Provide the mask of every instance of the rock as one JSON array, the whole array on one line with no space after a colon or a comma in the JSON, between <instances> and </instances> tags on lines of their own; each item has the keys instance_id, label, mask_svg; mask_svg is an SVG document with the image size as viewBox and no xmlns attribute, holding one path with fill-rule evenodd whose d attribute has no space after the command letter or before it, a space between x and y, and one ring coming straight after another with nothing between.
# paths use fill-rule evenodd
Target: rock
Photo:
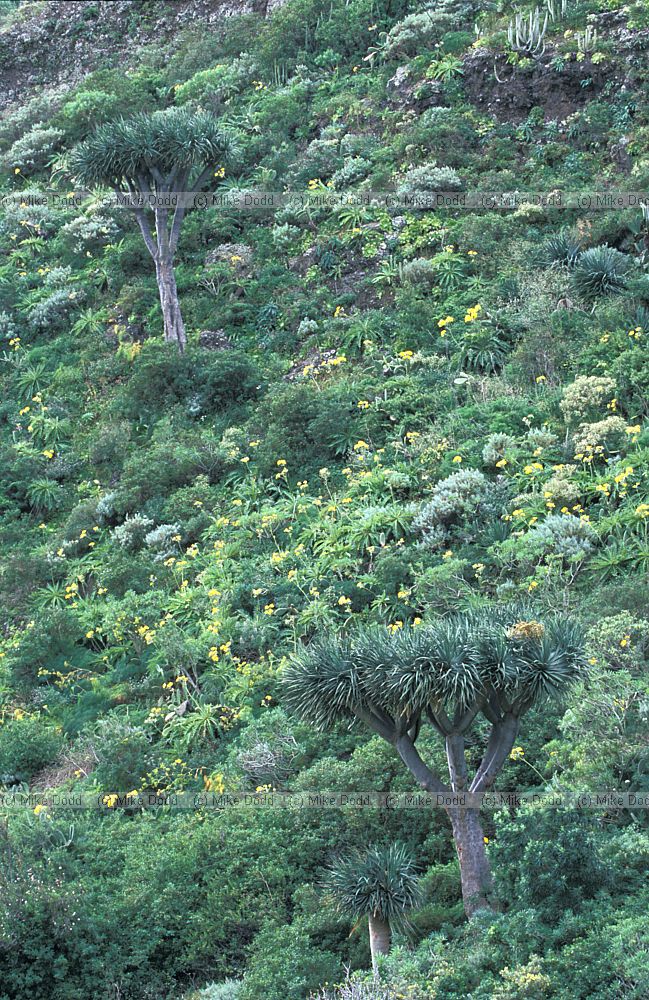
<instances>
[{"instance_id":1,"label":"rock","mask_svg":"<svg viewBox=\"0 0 649 1000\"><path fill-rule=\"evenodd\" d=\"M234 345L227 336L222 328L218 330L204 330L199 333L199 346L205 349L219 351L233 349Z\"/></svg>"},{"instance_id":2,"label":"rock","mask_svg":"<svg viewBox=\"0 0 649 1000\"><path fill-rule=\"evenodd\" d=\"M404 100L410 97L412 92L412 85L410 81L410 68L406 65L398 67L393 77L388 80L386 87L387 92L392 99Z\"/></svg>"},{"instance_id":3,"label":"rock","mask_svg":"<svg viewBox=\"0 0 649 1000\"><path fill-rule=\"evenodd\" d=\"M225 262L234 265L239 269L247 267L251 263L253 254L253 248L249 245L237 243L224 243L207 253L205 260L206 265L211 265L216 263Z\"/></svg>"}]
</instances>

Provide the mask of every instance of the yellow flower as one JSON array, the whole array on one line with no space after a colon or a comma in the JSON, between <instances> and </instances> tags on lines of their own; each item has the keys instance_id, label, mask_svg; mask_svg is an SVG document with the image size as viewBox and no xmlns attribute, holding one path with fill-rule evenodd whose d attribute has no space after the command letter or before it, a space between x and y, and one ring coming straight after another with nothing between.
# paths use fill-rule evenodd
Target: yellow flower
<instances>
[{"instance_id":1,"label":"yellow flower","mask_svg":"<svg viewBox=\"0 0 649 1000\"><path fill-rule=\"evenodd\" d=\"M519 746L513 748L509 755L509 758L514 761L522 759L524 756L524 749Z\"/></svg>"},{"instance_id":2,"label":"yellow flower","mask_svg":"<svg viewBox=\"0 0 649 1000\"><path fill-rule=\"evenodd\" d=\"M39 815L44 811L46 811L46 806L43 804L38 803L34 808L33 811L34 815L38 816Z\"/></svg>"},{"instance_id":3,"label":"yellow flower","mask_svg":"<svg viewBox=\"0 0 649 1000\"><path fill-rule=\"evenodd\" d=\"M508 460L504 458L499 460L496 464L496 468L503 468L508 465Z\"/></svg>"},{"instance_id":4,"label":"yellow flower","mask_svg":"<svg viewBox=\"0 0 649 1000\"><path fill-rule=\"evenodd\" d=\"M409 360L413 357L414 353L412 350L404 350L399 352L398 356L405 360Z\"/></svg>"},{"instance_id":5,"label":"yellow flower","mask_svg":"<svg viewBox=\"0 0 649 1000\"><path fill-rule=\"evenodd\" d=\"M458 455L455 455L452 460L453 463L458 464L462 462L463 461L462 456Z\"/></svg>"}]
</instances>

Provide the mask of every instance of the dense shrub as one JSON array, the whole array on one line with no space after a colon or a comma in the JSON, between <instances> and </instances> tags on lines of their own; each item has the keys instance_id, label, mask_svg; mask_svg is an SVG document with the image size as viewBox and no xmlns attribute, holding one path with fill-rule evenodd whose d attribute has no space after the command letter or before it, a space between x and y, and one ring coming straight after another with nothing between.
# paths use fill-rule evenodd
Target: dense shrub
<instances>
[{"instance_id":1,"label":"dense shrub","mask_svg":"<svg viewBox=\"0 0 649 1000\"><path fill-rule=\"evenodd\" d=\"M575 454L588 454L608 452L619 450L626 438L626 421L621 417L612 415L596 422L580 424L579 428L572 438Z\"/></svg>"},{"instance_id":2,"label":"dense shrub","mask_svg":"<svg viewBox=\"0 0 649 1000\"><path fill-rule=\"evenodd\" d=\"M592 818L581 812L562 809L541 809L526 806L511 818L499 817L498 836L490 851L493 856L497 882L501 892L509 899L527 899L545 920L557 920L566 908L578 908L583 900L594 897L603 889L611 885L612 873L603 863Z\"/></svg>"},{"instance_id":3,"label":"dense shrub","mask_svg":"<svg viewBox=\"0 0 649 1000\"><path fill-rule=\"evenodd\" d=\"M410 169L397 186L397 193L399 197L408 198L419 193L460 191L463 187L463 183L459 175L453 168L446 166L437 166L436 161L432 162Z\"/></svg>"},{"instance_id":4,"label":"dense shrub","mask_svg":"<svg viewBox=\"0 0 649 1000\"><path fill-rule=\"evenodd\" d=\"M432 48L435 42L442 40L450 29L457 26L460 16L460 5L453 0L446 0L426 10L411 14L396 23L388 33L384 44L386 56L393 58L399 56L410 56L418 54L422 49L428 47Z\"/></svg>"},{"instance_id":5,"label":"dense shrub","mask_svg":"<svg viewBox=\"0 0 649 1000\"><path fill-rule=\"evenodd\" d=\"M567 560L581 560L593 550L596 540L596 534L588 522L578 517L560 514L548 514L543 521L533 527L528 538L529 544L546 555L550 554L560 556Z\"/></svg>"},{"instance_id":6,"label":"dense shrub","mask_svg":"<svg viewBox=\"0 0 649 1000\"><path fill-rule=\"evenodd\" d=\"M131 516L127 515L125 521L113 530L112 535L118 545L125 549L134 550L142 546L149 535L154 524L153 520L138 513Z\"/></svg>"},{"instance_id":7,"label":"dense shrub","mask_svg":"<svg viewBox=\"0 0 649 1000\"><path fill-rule=\"evenodd\" d=\"M452 529L459 526L468 527L486 513L493 513L494 492L491 483L482 473L476 470L462 470L451 475L437 484L434 488L431 499L422 508L413 523L413 529L422 535L423 544L429 547L439 546L447 540Z\"/></svg>"},{"instance_id":8,"label":"dense shrub","mask_svg":"<svg viewBox=\"0 0 649 1000\"><path fill-rule=\"evenodd\" d=\"M145 345L137 360L127 388L123 393L120 409L127 417L138 418L167 407L182 404L190 406L192 415L213 413L233 402L248 400L257 396L260 390L261 376L253 361L247 356L237 351L212 352L191 347L180 357L173 345Z\"/></svg>"},{"instance_id":9,"label":"dense shrub","mask_svg":"<svg viewBox=\"0 0 649 1000\"><path fill-rule=\"evenodd\" d=\"M11 148L2 158L5 168L13 172L17 169L26 174L31 173L44 167L52 157L55 151L59 146L63 137L63 132L57 129L38 124L16 141Z\"/></svg>"},{"instance_id":10,"label":"dense shrub","mask_svg":"<svg viewBox=\"0 0 649 1000\"><path fill-rule=\"evenodd\" d=\"M126 794L133 790L142 788L143 779L152 765L152 758L149 738L142 728L117 715L109 715L98 722L90 738L93 754L97 760L94 775L101 788L108 793Z\"/></svg>"},{"instance_id":11,"label":"dense shrub","mask_svg":"<svg viewBox=\"0 0 649 1000\"><path fill-rule=\"evenodd\" d=\"M22 710L16 710L13 718L0 726L0 782L29 782L38 771L55 760L63 744L61 734L39 717L27 715Z\"/></svg>"},{"instance_id":12,"label":"dense shrub","mask_svg":"<svg viewBox=\"0 0 649 1000\"><path fill-rule=\"evenodd\" d=\"M580 376L564 390L560 406L567 425L576 424L603 414L606 409L607 404L614 395L615 387L615 381L607 376Z\"/></svg>"},{"instance_id":13,"label":"dense shrub","mask_svg":"<svg viewBox=\"0 0 649 1000\"><path fill-rule=\"evenodd\" d=\"M309 990L314 990L324 981L335 979L340 973L340 965L332 954L321 949L311 942L307 934L298 926L279 927L268 926L256 938L240 995L240 1000L257 1000L261 995L267 1000L302 1000Z\"/></svg>"}]
</instances>

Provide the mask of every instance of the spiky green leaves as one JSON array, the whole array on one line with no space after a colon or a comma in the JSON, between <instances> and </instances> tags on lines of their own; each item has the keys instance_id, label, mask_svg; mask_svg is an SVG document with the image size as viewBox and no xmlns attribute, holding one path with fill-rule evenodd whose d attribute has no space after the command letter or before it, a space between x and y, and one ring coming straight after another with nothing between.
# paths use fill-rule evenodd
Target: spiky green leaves
<instances>
[{"instance_id":1,"label":"spiky green leaves","mask_svg":"<svg viewBox=\"0 0 649 1000\"><path fill-rule=\"evenodd\" d=\"M585 664L580 633L574 623L557 618L543 624L523 620L520 609L500 609L454 616L430 626L406 628L394 634L383 628L373 627L346 639L329 638L309 646L296 655L284 674L285 697L291 708L323 729L341 719L388 717L397 727L410 726L427 711L445 711L449 717L489 702L491 714L507 710L522 714L534 701L560 693L578 674Z\"/></svg>"},{"instance_id":2,"label":"spiky green leaves","mask_svg":"<svg viewBox=\"0 0 649 1000\"><path fill-rule=\"evenodd\" d=\"M173 181L183 172L212 165L216 167L228 162L236 155L236 144L233 134L222 128L215 117L205 112L193 112L179 107L151 113L139 113L128 119L122 119L99 126L91 136L72 151L67 165L78 183L91 187L102 185L121 187L127 178L141 191L140 179L144 178L152 190L160 190L161 184L160 177L164 178L168 189L173 190Z\"/></svg>"},{"instance_id":3,"label":"spiky green leaves","mask_svg":"<svg viewBox=\"0 0 649 1000\"><path fill-rule=\"evenodd\" d=\"M334 637L316 641L299 656L295 658L284 676L287 700L297 712L320 728L326 728L339 719L353 717L355 709L363 703L365 697L361 687L361 675L352 654L351 644L345 640L340 640Z\"/></svg>"},{"instance_id":4,"label":"spiky green leaves","mask_svg":"<svg viewBox=\"0 0 649 1000\"><path fill-rule=\"evenodd\" d=\"M375 847L367 851L356 851L333 864L324 880L324 886L340 911L356 919L369 914L380 916L395 928L404 923L406 915L420 903L419 875L413 857L404 845L394 844L387 847Z\"/></svg>"},{"instance_id":5,"label":"spiky green leaves","mask_svg":"<svg viewBox=\"0 0 649 1000\"><path fill-rule=\"evenodd\" d=\"M573 273L573 282L575 289L586 301L591 302L601 296L620 293L626 286L634 265L633 258L607 245L604 245L587 250L578 256Z\"/></svg>"}]
</instances>

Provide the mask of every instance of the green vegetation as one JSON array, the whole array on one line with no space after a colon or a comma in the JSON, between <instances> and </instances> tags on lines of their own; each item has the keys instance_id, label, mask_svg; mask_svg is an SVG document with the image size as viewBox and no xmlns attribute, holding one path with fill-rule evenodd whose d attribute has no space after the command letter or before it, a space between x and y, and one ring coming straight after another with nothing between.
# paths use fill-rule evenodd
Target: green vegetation
<instances>
[{"instance_id":1,"label":"green vegetation","mask_svg":"<svg viewBox=\"0 0 649 1000\"><path fill-rule=\"evenodd\" d=\"M563 692L585 667L581 639L573 624L562 618L549 625L521 619L520 612L490 610L486 613L449 617L432 626L371 629L351 640L314 642L284 673L287 702L302 716L325 728L345 719L359 720L393 746L419 786L432 794L490 791L519 734L520 719L540 700ZM466 916L491 906L492 880L478 809L447 807L457 850ZM423 760L416 745L424 722L429 722L445 742L449 776L448 786ZM491 727L484 753L473 778L469 777L466 759L466 738L480 713Z\"/></svg>"},{"instance_id":2,"label":"green vegetation","mask_svg":"<svg viewBox=\"0 0 649 1000\"><path fill-rule=\"evenodd\" d=\"M647 4L574 0L511 8L481 0L444 0L428 7L399 0L288 0L266 18L250 12L207 20L207 4L75 4L64 32L45 4L0 4L0 358L0 782L7 789L93 796L95 809L0 808L0 1000L400 1000L643 1000L649 989L648 812L627 799L591 809L513 803L505 809L397 808L388 803L420 791L580 794L606 789L649 795L647 572L649 568L649 217L642 205L560 200L556 193L642 191L649 180ZM222 202L145 212L117 203L121 196L215 191ZM274 793L349 795L337 808L268 804ZM514 191L512 206L461 207L464 195ZM144 805L179 793L190 796L192 809ZM427 208L415 198L444 190L450 199ZM246 800L212 809L213 798L229 794ZM356 804L372 794L388 796L386 807ZM93 70L74 61L88 46Z\"/></svg>"},{"instance_id":3,"label":"green vegetation","mask_svg":"<svg viewBox=\"0 0 649 1000\"><path fill-rule=\"evenodd\" d=\"M393 844L385 848L375 848L366 853L357 852L337 861L330 870L325 884L339 908L358 919L367 916L373 969L378 973L378 955L389 955L393 928L403 926L408 913L420 902L416 864L403 845Z\"/></svg>"}]
</instances>

